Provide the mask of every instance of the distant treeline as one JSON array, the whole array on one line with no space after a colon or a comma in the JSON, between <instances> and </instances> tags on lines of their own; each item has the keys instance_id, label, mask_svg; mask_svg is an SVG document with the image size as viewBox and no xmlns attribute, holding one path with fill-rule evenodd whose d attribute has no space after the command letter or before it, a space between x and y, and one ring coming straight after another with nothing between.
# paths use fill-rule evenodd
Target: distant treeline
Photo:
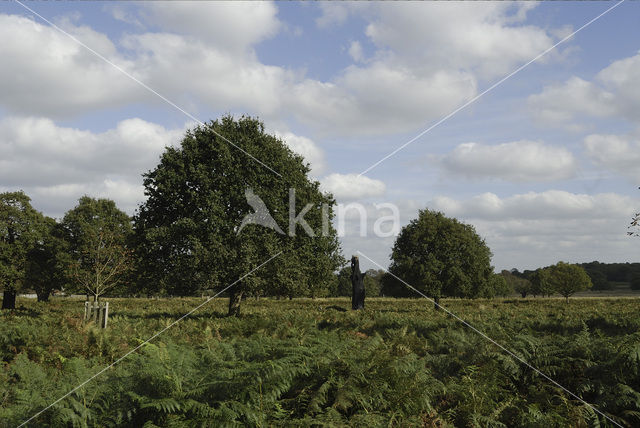
<instances>
[{"instance_id":1,"label":"distant treeline","mask_svg":"<svg viewBox=\"0 0 640 428\"><path fill-rule=\"evenodd\" d=\"M577 264L584 268L591 279L593 286L592 290L610 290L615 288L615 283L628 283L631 289L640 290L640 263L603 263L596 261L586 263ZM518 277L530 279L536 270L526 270L519 272L516 268L511 272Z\"/></svg>"}]
</instances>

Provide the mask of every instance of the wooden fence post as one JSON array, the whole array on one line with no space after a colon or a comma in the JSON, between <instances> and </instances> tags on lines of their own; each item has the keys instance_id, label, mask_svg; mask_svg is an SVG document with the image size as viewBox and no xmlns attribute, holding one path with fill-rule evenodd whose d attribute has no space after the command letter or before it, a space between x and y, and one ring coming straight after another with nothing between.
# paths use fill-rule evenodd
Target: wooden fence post
<instances>
[{"instance_id":1,"label":"wooden fence post","mask_svg":"<svg viewBox=\"0 0 640 428\"><path fill-rule=\"evenodd\" d=\"M103 311L104 311L103 315L102 324L102 328L107 328L108 316L108 314L109 302L105 302L104 305Z\"/></svg>"},{"instance_id":2,"label":"wooden fence post","mask_svg":"<svg viewBox=\"0 0 640 428\"><path fill-rule=\"evenodd\" d=\"M97 321L96 325L100 327L101 328L102 327L103 317L103 312L102 308L104 304L102 303L98 303L97 306L96 310L97 312Z\"/></svg>"}]
</instances>

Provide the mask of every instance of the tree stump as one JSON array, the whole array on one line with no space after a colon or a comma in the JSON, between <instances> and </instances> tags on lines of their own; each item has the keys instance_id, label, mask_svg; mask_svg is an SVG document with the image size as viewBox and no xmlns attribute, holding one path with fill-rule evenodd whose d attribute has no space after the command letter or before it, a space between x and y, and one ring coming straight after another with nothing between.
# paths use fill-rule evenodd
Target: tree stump
<instances>
[{"instance_id":1,"label":"tree stump","mask_svg":"<svg viewBox=\"0 0 640 428\"><path fill-rule=\"evenodd\" d=\"M364 278L367 273L361 273L359 266L359 261L357 256L353 256L351 260L351 266L352 272L351 276L352 288L352 309L355 310L364 309L365 293L364 282Z\"/></svg>"}]
</instances>

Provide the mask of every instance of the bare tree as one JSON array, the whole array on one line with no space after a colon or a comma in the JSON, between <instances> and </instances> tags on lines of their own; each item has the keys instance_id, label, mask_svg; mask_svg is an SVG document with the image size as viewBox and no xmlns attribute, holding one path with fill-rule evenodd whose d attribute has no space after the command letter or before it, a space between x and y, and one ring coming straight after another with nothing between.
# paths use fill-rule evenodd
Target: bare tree
<instances>
[{"instance_id":1,"label":"bare tree","mask_svg":"<svg viewBox=\"0 0 640 428\"><path fill-rule=\"evenodd\" d=\"M94 301L99 301L100 296L104 295L108 291L122 282L123 275L130 271L133 266L130 251L123 245L118 243L113 234L108 231L102 231L95 236L92 242L84 248L79 259L72 263L72 273L74 277L79 283L83 287L94 296Z\"/></svg>"}]
</instances>

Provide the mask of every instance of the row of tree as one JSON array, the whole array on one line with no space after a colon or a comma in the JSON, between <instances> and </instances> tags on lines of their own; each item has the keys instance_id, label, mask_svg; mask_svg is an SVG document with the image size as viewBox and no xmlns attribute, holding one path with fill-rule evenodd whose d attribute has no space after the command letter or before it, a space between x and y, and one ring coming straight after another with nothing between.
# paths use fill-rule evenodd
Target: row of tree
<instances>
[{"instance_id":1,"label":"row of tree","mask_svg":"<svg viewBox=\"0 0 640 428\"><path fill-rule=\"evenodd\" d=\"M35 290L39 301L46 301L52 291L68 288L76 292L86 292L98 297L117 285L124 285L128 273L133 269L133 259L127 243L132 231L131 219L127 214L117 208L115 202L105 199L94 199L86 196L81 198L77 206L66 213L60 222L44 215L32 207L28 196L22 192L8 192L0 194L0 275L3 291L3 309L15 308L16 293L24 289Z\"/></svg>"},{"instance_id":2,"label":"row of tree","mask_svg":"<svg viewBox=\"0 0 640 428\"><path fill-rule=\"evenodd\" d=\"M282 140L265 133L263 123L246 116L236 120L228 116L186 132L180 147L167 147L157 167L143 175L146 198L133 218L119 210L113 201L85 197L58 222L39 213L31 205L28 196L21 192L4 193L0 202L0 284L4 291L3 308L14 308L16 293L23 288L35 289L43 300L52 289L65 287L69 291L88 290L97 299L106 292L117 294L157 294L187 296L217 290L231 284L229 314L239 314L241 299L247 296L315 296L324 294L334 280L334 274L344 262L332 223L335 201L332 196L319 190L319 183L308 176L310 169L301 156L293 153ZM289 233L278 233L261 225L249 224L240 230L243 219L253 212L245 197L247 191L256 194L267 207L277 229ZM273 257L275 262L261 265ZM248 274L260 267L259 273Z\"/></svg>"},{"instance_id":3,"label":"row of tree","mask_svg":"<svg viewBox=\"0 0 640 428\"><path fill-rule=\"evenodd\" d=\"M582 266L574 264L569 264L562 261L554 265L521 274L516 270L510 271L504 270L499 274L504 280L510 290L519 293L524 299L527 295L548 297L556 293L561 295L567 299L577 292L589 289L593 287L592 281L586 270Z\"/></svg>"},{"instance_id":4,"label":"row of tree","mask_svg":"<svg viewBox=\"0 0 640 428\"><path fill-rule=\"evenodd\" d=\"M309 177L310 168L302 157L292 152L283 141L264 132L264 125L256 119L244 117L237 120L227 116L187 132L179 147L166 147L157 167L143 175L146 199L132 218L118 208L112 200L85 197L59 221L47 217L32 208L28 197L22 192L0 194L0 285L4 291L3 308L15 307L15 294L22 289L35 289L40 300L46 300L51 290L87 291L97 299L107 292L119 295L195 295L221 289L231 284L228 314L238 316L242 299L249 296L324 296L351 295L350 272L341 253L336 231L332 225L335 201L332 195L320 191L318 182ZM369 271L365 278L366 295L417 296L416 291L435 300L436 309L441 296L474 298L509 295L514 289L524 296L530 293L543 295L558 292L568 297L575 290L590 286L591 282L582 268L562 263L550 268L537 271L526 277L510 273L494 274L491 264L491 251L472 226L430 210L422 210L417 217L402 229L394 244L389 272ZM247 199L247 195L258 195L266 212L254 212ZM243 222L247 215L260 216L270 227Z\"/></svg>"}]
</instances>

